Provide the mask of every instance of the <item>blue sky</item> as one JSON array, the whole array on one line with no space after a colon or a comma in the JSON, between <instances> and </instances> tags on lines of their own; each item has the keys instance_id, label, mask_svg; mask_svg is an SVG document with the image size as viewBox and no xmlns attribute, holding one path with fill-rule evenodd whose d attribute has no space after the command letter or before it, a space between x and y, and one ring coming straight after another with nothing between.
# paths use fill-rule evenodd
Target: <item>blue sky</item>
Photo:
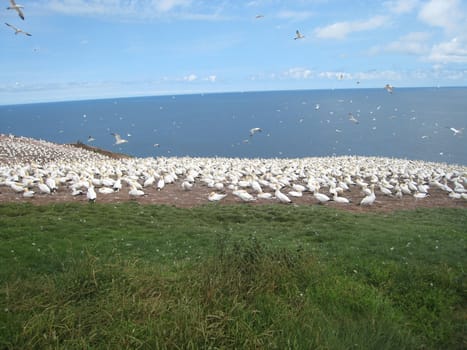
<instances>
[{"instance_id":1,"label":"blue sky","mask_svg":"<svg viewBox=\"0 0 467 350\"><path fill-rule=\"evenodd\" d=\"M123 0L17 0L24 8L25 21L21 20L15 11L5 9L10 1L4 0L0 10L1 20L29 32L33 36L15 35L13 30L2 23L0 29L0 104L8 104L115 97L234 91L382 87L388 82L395 87L422 86L467 86L467 0L352 0L231 0ZM297 28L306 37L294 41Z\"/></svg>"}]
</instances>

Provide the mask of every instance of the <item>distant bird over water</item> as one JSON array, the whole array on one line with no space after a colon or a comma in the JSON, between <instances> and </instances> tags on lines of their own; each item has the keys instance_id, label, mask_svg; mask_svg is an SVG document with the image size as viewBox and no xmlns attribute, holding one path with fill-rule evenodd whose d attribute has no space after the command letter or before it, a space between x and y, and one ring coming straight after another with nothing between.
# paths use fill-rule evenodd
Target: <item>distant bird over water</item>
<instances>
[{"instance_id":1,"label":"distant bird over water","mask_svg":"<svg viewBox=\"0 0 467 350\"><path fill-rule=\"evenodd\" d=\"M125 139L122 139L120 135L117 133L111 133L115 138L115 144L113 145L117 145L121 144L126 143L129 141Z\"/></svg>"},{"instance_id":2,"label":"distant bird over water","mask_svg":"<svg viewBox=\"0 0 467 350\"><path fill-rule=\"evenodd\" d=\"M16 27L10 24L5 22L6 25L10 27L14 30L15 30L15 35L19 34L20 33L21 33L28 36L33 36L29 33L24 31L23 30Z\"/></svg>"},{"instance_id":3,"label":"distant bird over water","mask_svg":"<svg viewBox=\"0 0 467 350\"><path fill-rule=\"evenodd\" d=\"M457 129L453 127L448 128L453 132L453 136L456 136L462 134L462 133L464 129L465 128Z\"/></svg>"},{"instance_id":4,"label":"distant bird over water","mask_svg":"<svg viewBox=\"0 0 467 350\"><path fill-rule=\"evenodd\" d=\"M296 37L295 35L294 40L301 39L303 39L305 36L302 34L301 34L299 30L296 30Z\"/></svg>"},{"instance_id":5,"label":"distant bird over water","mask_svg":"<svg viewBox=\"0 0 467 350\"><path fill-rule=\"evenodd\" d=\"M25 8L24 7L24 6L16 4L15 1L16 0L10 0L10 2L11 6L7 7L8 10L16 10L20 18L23 20L25 19L24 16L24 15L21 9Z\"/></svg>"},{"instance_id":6,"label":"distant bird over water","mask_svg":"<svg viewBox=\"0 0 467 350\"><path fill-rule=\"evenodd\" d=\"M95 141L95 138L91 137L93 136L88 136L88 143Z\"/></svg>"},{"instance_id":7,"label":"distant bird over water","mask_svg":"<svg viewBox=\"0 0 467 350\"><path fill-rule=\"evenodd\" d=\"M389 84L386 84L384 88L385 88L385 90L389 92L391 95L393 92L393 86Z\"/></svg>"},{"instance_id":8,"label":"distant bird over water","mask_svg":"<svg viewBox=\"0 0 467 350\"><path fill-rule=\"evenodd\" d=\"M262 129L258 127L257 127L250 129L250 137L251 137L257 133L262 132Z\"/></svg>"},{"instance_id":9,"label":"distant bird over water","mask_svg":"<svg viewBox=\"0 0 467 350\"><path fill-rule=\"evenodd\" d=\"M357 120L351 112L349 112L349 121L350 121L356 124L359 124L358 118Z\"/></svg>"}]
</instances>

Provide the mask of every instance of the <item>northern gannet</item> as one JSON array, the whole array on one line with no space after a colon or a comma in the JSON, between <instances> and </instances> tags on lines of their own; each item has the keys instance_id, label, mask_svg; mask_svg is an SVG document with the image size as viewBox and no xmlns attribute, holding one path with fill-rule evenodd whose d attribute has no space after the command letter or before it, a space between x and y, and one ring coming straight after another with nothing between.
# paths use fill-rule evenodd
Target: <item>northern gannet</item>
<instances>
[{"instance_id":1,"label":"northern gannet","mask_svg":"<svg viewBox=\"0 0 467 350\"><path fill-rule=\"evenodd\" d=\"M457 129L453 127L448 128L453 132L453 136L456 136L462 134L462 133L464 129L465 128Z\"/></svg>"},{"instance_id":2,"label":"northern gannet","mask_svg":"<svg viewBox=\"0 0 467 350\"><path fill-rule=\"evenodd\" d=\"M262 129L258 127L257 127L250 129L250 137L251 137L257 133L262 132Z\"/></svg>"},{"instance_id":3,"label":"northern gannet","mask_svg":"<svg viewBox=\"0 0 467 350\"><path fill-rule=\"evenodd\" d=\"M391 95L393 92L393 86L389 84L386 84L384 88L385 88L385 90L389 92Z\"/></svg>"},{"instance_id":4,"label":"northern gannet","mask_svg":"<svg viewBox=\"0 0 467 350\"><path fill-rule=\"evenodd\" d=\"M16 27L10 24L5 22L6 25L10 27L14 30L15 30L15 35L19 34L20 33L24 34L28 36L33 36L29 33L24 31L23 30Z\"/></svg>"},{"instance_id":5,"label":"northern gannet","mask_svg":"<svg viewBox=\"0 0 467 350\"><path fill-rule=\"evenodd\" d=\"M302 34L301 34L299 30L296 30L296 37L295 35L294 40L301 39L303 39L305 36Z\"/></svg>"},{"instance_id":6,"label":"northern gannet","mask_svg":"<svg viewBox=\"0 0 467 350\"><path fill-rule=\"evenodd\" d=\"M115 138L115 144L113 145L117 145L121 144L126 143L129 141L125 139L122 139L120 135L117 133L111 133Z\"/></svg>"},{"instance_id":7,"label":"northern gannet","mask_svg":"<svg viewBox=\"0 0 467 350\"><path fill-rule=\"evenodd\" d=\"M356 124L359 124L358 118L357 120L351 112L349 112L349 121L350 121Z\"/></svg>"},{"instance_id":8,"label":"northern gannet","mask_svg":"<svg viewBox=\"0 0 467 350\"><path fill-rule=\"evenodd\" d=\"M7 7L8 10L16 10L20 18L23 20L25 19L24 16L24 15L21 9L25 8L24 7L24 6L16 4L15 1L16 0L10 0L10 2L11 6Z\"/></svg>"}]
</instances>

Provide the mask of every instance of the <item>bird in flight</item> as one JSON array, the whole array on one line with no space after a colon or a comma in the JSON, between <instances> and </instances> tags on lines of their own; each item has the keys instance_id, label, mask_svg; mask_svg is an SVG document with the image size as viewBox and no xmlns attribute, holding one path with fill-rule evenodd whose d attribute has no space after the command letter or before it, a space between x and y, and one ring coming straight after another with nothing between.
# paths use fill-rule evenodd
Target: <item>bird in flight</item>
<instances>
[{"instance_id":1,"label":"bird in flight","mask_svg":"<svg viewBox=\"0 0 467 350\"><path fill-rule=\"evenodd\" d=\"M24 16L24 15L21 9L25 7L21 6L23 5L19 5L15 3L15 0L10 0L10 2L11 6L7 7L8 10L16 10L18 13L19 17L23 20L25 19Z\"/></svg>"},{"instance_id":2,"label":"bird in flight","mask_svg":"<svg viewBox=\"0 0 467 350\"><path fill-rule=\"evenodd\" d=\"M448 128L453 132L453 136L456 136L462 134L462 133L464 129L465 128L457 129L453 127Z\"/></svg>"},{"instance_id":3,"label":"bird in flight","mask_svg":"<svg viewBox=\"0 0 467 350\"><path fill-rule=\"evenodd\" d=\"M384 88L391 94L393 93L393 86L389 84L386 84Z\"/></svg>"},{"instance_id":4,"label":"bird in flight","mask_svg":"<svg viewBox=\"0 0 467 350\"><path fill-rule=\"evenodd\" d=\"M124 144L122 143L127 143L128 141L129 140L123 139L122 139L120 135L117 133L111 133L115 138L115 145Z\"/></svg>"},{"instance_id":5,"label":"bird in flight","mask_svg":"<svg viewBox=\"0 0 467 350\"><path fill-rule=\"evenodd\" d=\"M264 18L264 15L260 14L258 14L258 16L257 14L255 18L258 19Z\"/></svg>"},{"instance_id":6,"label":"bird in flight","mask_svg":"<svg viewBox=\"0 0 467 350\"><path fill-rule=\"evenodd\" d=\"M257 127L255 128L250 129L250 137L251 137L255 134L259 132L262 132L262 129Z\"/></svg>"},{"instance_id":7,"label":"bird in flight","mask_svg":"<svg viewBox=\"0 0 467 350\"><path fill-rule=\"evenodd\" d=\"M295 35L294 40L301 39L303 39L305 36L302 34L301 34L299 30L296 30L296 37Z\"/></svg>"},{"instance_id":8,"label":"bird in flight","mask_svg":"<svg viewBox=\"0 0 467 350\"><path fill-rule=\"evenodd\" d=\"M28 36L33 36L29 33L24 31L23 30L16 27L10 24L5 22L6 25L10 27L14 30L15 30L15 34L17 34L21 33Z\"/></svg>"},{"instance_id":9,"label":"bird in flight","mask_svg":"<svg viewBox=\"0 0 467 350\"><path fill-rule=\"evenodd\" d=\"M88 136L88 143L95 141L95 138L91 136Z\"/></svg>"},{"instance_id":10,"label":"bird in flight","mask_svg":"<svg viewBox=\"0 0 467 350\"><path fill-rule=\"evenodd\" d=\"M349 121L350 121L356 124L359 124L358 118L357 120L351 112L349 112Z\"/></svg>"}]
</instances>

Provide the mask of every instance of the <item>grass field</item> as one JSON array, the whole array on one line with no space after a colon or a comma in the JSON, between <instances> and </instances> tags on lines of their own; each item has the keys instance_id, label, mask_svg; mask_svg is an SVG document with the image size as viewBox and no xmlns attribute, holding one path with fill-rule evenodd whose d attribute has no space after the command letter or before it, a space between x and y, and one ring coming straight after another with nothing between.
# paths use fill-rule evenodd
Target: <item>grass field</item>
<instances>
[{"instance_id":1,"label":"grass field","mask_svg":"<svg viewBox=\"0 0 467 350\"><path fill-rule=\"evenodd\" d=\"M0 348L9 349L274 349L459 349L467 348L467 279L467 209L427 209L392 213L356 214L318 206L296 207L288 206L208 205L187 210L166 206L144 206L128 202L124 204L67 204L40 206L24 204L0 204Z\"/></svg>"}]
</instances>

